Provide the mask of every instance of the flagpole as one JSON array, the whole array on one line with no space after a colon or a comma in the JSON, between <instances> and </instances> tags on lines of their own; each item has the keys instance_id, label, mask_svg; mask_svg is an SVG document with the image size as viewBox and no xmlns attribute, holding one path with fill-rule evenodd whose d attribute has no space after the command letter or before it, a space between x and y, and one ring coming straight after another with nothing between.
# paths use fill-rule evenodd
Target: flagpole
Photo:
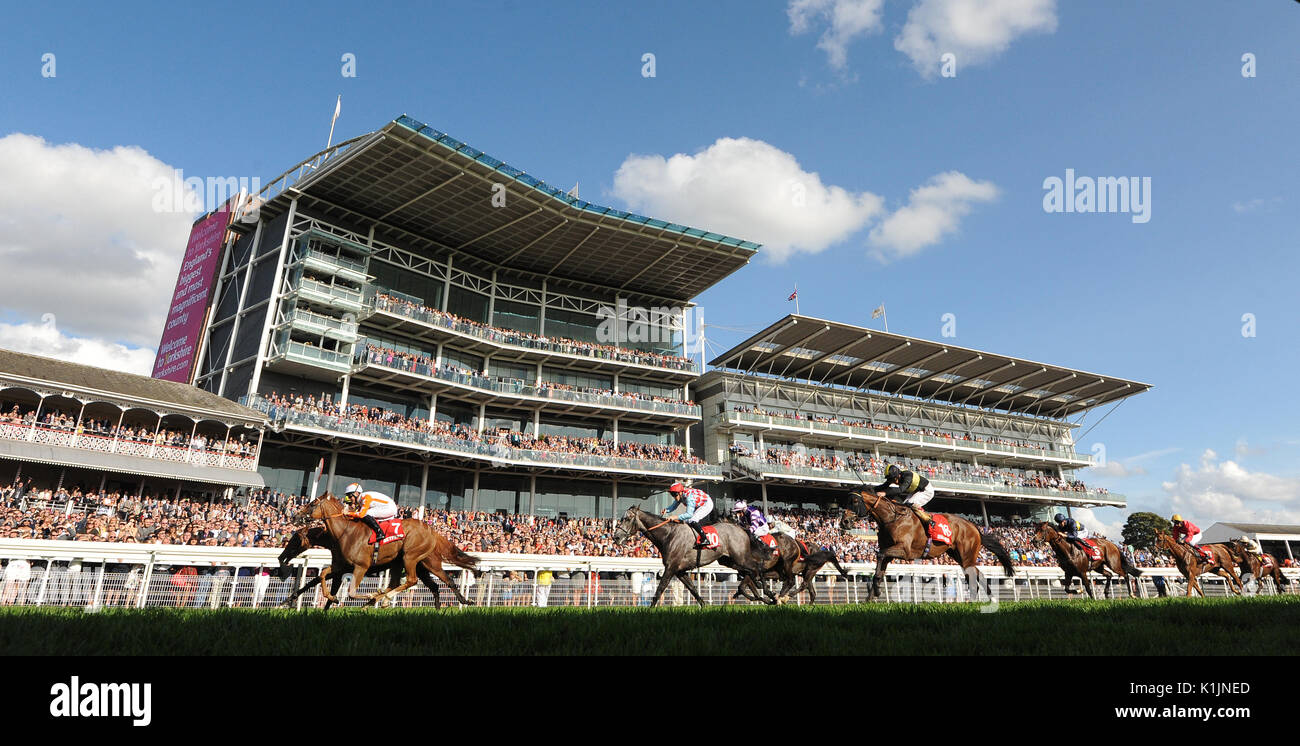
<instances>
[{"instance_id":1,"label":"flagpole","mask_svg":"<svg viewBox=\"0 0 1300 746\"><path fill-rule=\"evenodd\" d=\"M881 308L882 312L882 316L884 321L885 332L888 333L887 311L885 309L885 305L882 301Z\"/></svg>"},{"instance_id":2,"label":"flagpole","mask_svg":"<svg viewBox=\"0 0 1300 746\"><path fill-rule=\"evenodd\" d=\"M341 110L341 94L339 94L336 103L336 109L333 116L329 136L327 143L326 150L330 148L332 144L332 138L335 126Z\"/></svg>"},{"instance_id":3,"label":"flagpole","mask_svg":"<svg viewBox=\"0 0 1300 746\"><path fill-rule=\"evenodd\" d=\"M794 286L794 290L796 307L796 315L800 315L799 299L797 293L797 281Z\"/></svg>"}]
</instances>

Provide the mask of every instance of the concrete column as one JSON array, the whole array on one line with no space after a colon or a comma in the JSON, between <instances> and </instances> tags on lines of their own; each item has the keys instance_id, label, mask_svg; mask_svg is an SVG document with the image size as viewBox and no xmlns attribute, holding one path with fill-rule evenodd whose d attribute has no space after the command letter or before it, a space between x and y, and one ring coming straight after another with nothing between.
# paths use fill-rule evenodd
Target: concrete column
<instances>
[{"instance_id":1,"label":"concrete column","mask_svg":"<svg viewBox=\"0 0 1300 746\"><path fill-rule=\"evenodd\" d=\"M474 473L473 486L473 493L471 503L471 510L478 510L479 498L480 469L476 468Z\"/></svg>"},{"instance_id":2,"label":"concrete column","mask_svg":"<svg viewBox=\"0 0 1300 746\"><path fill-rule=\"evenodd\" d=\"M331 452L328 470L328 475L326 483L326 490L332 492L333 492L333 482L335 477L338 457L338 450L336 446ZM314 498L315 496L310 496Z\"/></svg>"},{"instance_id":3,"label":"concrete column","mask_svg":"<svg viewBox=\"0 0 1300 746\"><path fill-rule=\"evenodd\" d=\"M449 255L447 262L447 275L444 284L444 289L439 309L446 313L448 306L448 302L451 286L451 281L453 262L453 256Z\"/></svg>"},{"instance_id":4,"label":"concrete column","mask_svg":"<svg viewBox=\"0 0 1300 746\"><path fill-rule=\"evenodd\" d=\"M434 421L437 409L437 393L430 394L429 413L429 418L430 422Z\"/></svg>"},{"instance_id":5,"label":"concrete column","mask_svg":"<svg viewBox=\"0 0 1300 746\"><path fill-rule=\"evenodd\" d=\"M547 304L547 280L543 278L541 290L541 301L539 311L539 327L538 334L545 335L546 306Z\"/></svg>"},{"instance_id":6,"label":"concrete column","mask_svg":"<svg viewBox=\"0 0 1300 746\"><path fill-rule=\"evenodd\" d=\"M480 403L479 408L479 412L477 424L477 432L481 435L484 429L484 422L486 414L486 408L485 403Z\"/></svg>"},{"instance_id":7,"label":"concrete column","mask_svg":"<svg viewBox=\"0 0 1300 746\"><path fill-rule=\"evenodd\" d=\"M342 378L342 385L341 394L339 400L339 407L346 407L350 388L350 374L345 374Z\"/></svg>"},{"instance_id":8,"label":"concrete column","mask_svg":"<svg viewBox=\"0 0 1300 746\"><path fill-rule=\"evenodd\" d=\"M528 514L535 514L536 484L536 475L530 475L529 497L528 510Z\"/></svg>"},{"instance_id":9,"label":"concrete column","mask_svg":"<svg viewBox=\"0 0 1300 746\"><path fill-rule=\"evenodd\" d=\"M540 437L540 408L533 411L533 436L535 440Z\"/></svg>"},{"instance_id":10,"label":"concrete column","mask_svg":"<svg viewBox=\"0 0 1300 746\"><path fill-rule=\"evenodd\" d=\"M761 484L762 504L762 508L764 515L769 514L769 506L767 490L767 484L765 481L760 483Z\"/></svg>"},{"instance_id":11,"label":"concrete column","mask_svg":"<svg viewBox=\"0 0 1300 746\"><path fill-rule=\"evenodd\" d=\"M619 373L615 372L613 375L612 384L614 393L620 393L619 382Z\"/></svg>"},{"instance_id":12,"label":"concrete column","mask_svg":"<svg viewBox=\"0 0 1300 746\"><path fill-rule=\"evenodd\" d=\"M427 488L429 468L428 463L423 463L422 470L420 488L420 492L419 509L421 518L424 514L426 503Z\"/></svg>"},{"instance_id":13,"label":"concrete column","mask_svg":"<svg viewBox=\"0 0 1300 746\"><path fill-rule=\"evenodd\" d=\"M986 528L990 528L990 522L987 510L986 500L981 499L980 503L983 515L984 525Z\"/></svg>"}]
</instances>

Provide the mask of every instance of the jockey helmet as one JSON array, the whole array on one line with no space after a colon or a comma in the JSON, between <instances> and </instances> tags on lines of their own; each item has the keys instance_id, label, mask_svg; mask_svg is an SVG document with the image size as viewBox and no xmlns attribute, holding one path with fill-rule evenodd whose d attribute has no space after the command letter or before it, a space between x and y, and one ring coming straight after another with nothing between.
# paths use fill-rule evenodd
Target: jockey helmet
<instances>
[{"instance_id":1,"label":"jockey helmet","mask_svg":"<svg viewBox=\"0 0 1300 746\"><path fill-rule=\"evenodd\" d=\"M746 510L748 506L744 500L739 500L735 502L733 508L733 512L740 512Z\"/></svg>"},{"instance_id":2,"label":"jockey helmet","mask_svg":"<svg viewBox=\"0 0 1300 746\"><path fill-rule=\"evenodd\" d=\"M1058 512L1054 517L1055 522L1060 523L1066 521L1066 516Z\"/></svg>"},{"instance_id":3,"label":"jockey helmet","mask_svg":"<svg viewBox=\"0 0 1300 746\"><path fill-rule=\"evenodd\" d=\"M898 466L894 464L891 464L886 467L885 474L885 480L888 482L892 481L901 477L902 469Z\"/></svg>"},{"instance_id":4,"label":"jockey helmet","mask_svg":"<svg viewBox=\"0 0 1300 746\"><path fill-rule=\"evenodd\" d=\"M669 488L669 493L675 494L685 492L686 488L681 482L674 482Z\"/></svg>"},{"instance_id":5,"label":"jockey helmet","mask_svg":"<svg viewBox=\"0 0 1300 746\"><path fill-rule=\"evenodd\" d=\"M1172 522L1177 523L1181 523L1183 520L1180 514L1174 514L1172 517Z\"/></svg>"},{"instance_id":6,"label":"jockey helmet","mask_svg":"<svg viewBox=\"0 0 1300 746\"><path fill-rule=\"evenodd\" d=\"M357 483L351 483L347 485L344 491L345 496L351 496L349 495L359 494L363 491L361 485Z\"/></svg>"}]
</instances>

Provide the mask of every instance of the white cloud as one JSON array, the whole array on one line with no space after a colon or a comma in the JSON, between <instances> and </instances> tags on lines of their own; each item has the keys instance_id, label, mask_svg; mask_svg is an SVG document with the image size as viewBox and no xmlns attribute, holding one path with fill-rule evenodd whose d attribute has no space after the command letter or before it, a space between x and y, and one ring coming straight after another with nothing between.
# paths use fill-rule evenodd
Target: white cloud
<instances>
[{"instance_id":1,"label":"white cloud","mask_svg":"<svg viewBox=\"0 0 1300 746\"><path fill-rule=\"evenodd\" d=\"M1145 469L1139 466L1129 466L1119 461L1113 460L1108 460L1104 466L1089 467L1088 472L1088 478L1122 478L1130 476L1143 475L1147 473Z\"/></svg>"},{"instance_id":2,"label":"white cloud","mask_svg":"<svg viewBox=\"0 0 1300 746\"><path fill-rule=\"evenodd\" d=\"M928 183L912 191L909 203L890 215L870 232L870 242L875 249L872 253L883 260L907 257L935 243L958 229L960 218L968 214L975 203L993 201L998 195L998 189L991 181L977 182L959 172L951 171L933 177Z\"/></svg>"},{"instance_id":3,"label":"white cloud","mask_svg":"<svg viewBox=\"0 0 1300 746\"><path fill-rule=\"evenodd\" d=\"M53 316L48 315L43 323L0 324L0 348L4 348L104 368L143 375L151 375L155 354L153 348L130 348L120 344L94 339L73 337L62 333L55 327Z\"/></svg>"},{"instance_id":4,"label":"white cloud","mask_svg":"<svg viewBox=\"0 0 1300 746\"><path fill-rule=\"evenodd\" d=\"M1122 544L1122 528L1125 520L1105 521L1095 510L1088 508L1073 508L1070 515L1083 524L1086 530L1092 533ZM1121 518L1117 514L1115 518Z\"/></svg>"},{"instance_id":5,"label":"white cloud","mask_svg":"<svg viewBox=\"0 0 1300 746\"><path fill-rule=\"evenodd\" d=\"M862 230L882 209L882 198L868 192L855 193L840 187L824 184L817 173L805 171L794 156L763 141L746 138L722 138L694 155L680 153L667 158L657 155L630 155L615 173L612 193L631 209L763 244L765 253L779 262L798 252L816 253Z\"/></svg>"},{"instance_id":6,"label":"white cloud","mask_svg":"<svg viewBox=\"0 0 1300 746\"><path fill-rule=\"evenodd\" d=\"M21 330L49 312L68 333L50 351L62 350L60 357L92 350L110 360L126 361L115 349L119 342L135 348L157 345L194 214L189 212L158 212L153 209L156 182L173 179L174 169L135 146L96 150L74 144L54 145L31 135L13 134L0 139L0 253L0 265L7 269L4 308L19 324L8 331L9 338L20 341L30 334Z\"/></svg>"},{"instance_id":7,"label":"white cloud","mask_svg":"<svg viewBox=\"0 0 1300 746\"><path fill-rule=\"evenodd\" d=\"M1052 33L1057 29L1056 0L920 0L909 12L907 22L894 41L895 49L906 54L924 77L933 77L939 70L941 56L948 53L955 55L958 72L964 67L984 63L1005 51L1014 39L1028 33Z\"/></svg>"},{"instance_id":8,"label":"white cloud","mask_svg":"<svg viewBox=\"0 0 1300 746\"><path fill-rule=\"evenodd\" d=\"M1281 205L1283 201L1281 197L1274 197L1269 199L1259 198L1252 199L1245 202L1238 201L1233 203L1232 208L1236 213L1241 214L1256 212L1271 212Z\"/></svg>"},{"instance_id":9,"label":"white cloud","mask_svg":"<svg viewBox=\"0 0 1300 746\"><path fill-rule=\"evenodd\" d=\"M1300 523L1300 477L1282 477L1261 472L1249 472L1233 461L1220 461L1215 451L1206 449L1197 466L1181 464L1170 481L1163 482L1162 486L1173 508L1204 528L1215 522L1226 521L1246 521L1268 523Z\"/></svg>"},{"instance_id":10,"label":"white cloud","mask_svg":"<svg viewBox=\"0 0 1300 746\"><path fill-rule=\"evenodd\" d=\"M790 0L787 10L792 35L806 33L815 25L826 24L826 28L816 46L827 53L829 63L833 69L842 72L847 68L847 47L856 38L880 31L882 27L881 16L883 0Z\"/></svg>"}]
</instances>

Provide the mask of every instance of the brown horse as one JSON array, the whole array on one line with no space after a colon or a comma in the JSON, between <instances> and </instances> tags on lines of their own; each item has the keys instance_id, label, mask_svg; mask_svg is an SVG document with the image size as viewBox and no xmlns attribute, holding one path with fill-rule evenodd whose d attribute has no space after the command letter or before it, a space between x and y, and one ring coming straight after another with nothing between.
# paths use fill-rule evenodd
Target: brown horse
<instances>
[{"instance_id":1,"label":"brown horse","mask_svg":"<svg viewBox=\"0 0 1300 746\"><path fill-rule=\"evenodd\" d=\"M1241 572L1243 576L1248 574L1258 582L1264 578L1270 578L1274 584L1275 592L1280 593L1289 586L1289 579L1280 572L1280 567L1275 557L1266 553L1256 553L1253 546L1244 541L1238 539L1231 542L1232 546L1236 549L1235 555Z\"/></svg>"},{"instance_id":2,"label":"brown horse","mask_svg":"<svg viewBox=\"0 0 1300 746\"><path fill-rule=\"evenodd\" d=\"M955 515L945 515L953 532L952 545L936 544L929 546L926 529L912 509L885 498L885 492L850 491L851 496L862 504L866 512L874 518L878 526L878 560L872 582L871 597L878 597L887 566L892 559L909 560L934 558L945 553L962 567L970 588L972 600L976 598L983 577L976 566L981 548L989 550L999 562L1009 578L1015 574L1009 554L997 538L989 534L984 534L973 524ZM854 517L852 510L845 510L846 518ZM936 554L928 554L929 549L934 549Z\"/></svg>"},{"instance_id":3,"label":"brown horse","mask_svg":"<svg viewBox=\"0 0 1300 746\"><path fill-rule=\"evenodd\" d=\"M332 554L332 564L324 567L318 575L293 593L282 604L288 606L301 595L317 585L322 585L326 579L330 580L329 592L322 592L326 598L326 609L336 602L335 596L349 567L347 562L336 550L337 544L323 524L300 528L288 538L279 558L282 573L287 570L287 563L314 546L330 550ZM433 561L454 565L477 573L478 560L456 548L440 533L433 531L436 541L438 558ZM440 608L440 591L430 572L423 564L417 567L418 578L432 592L435 608ZM375 571L398 570L390 574L390 590L398 586L401 576L401 558L395 558L390 564L370 568Z\"/></svg>"},{"instance_id":4,"label":"brown horse","mask_svg":"<svg viewBox=\"0 0 1300 746\"><path fill-rule=\"evenodd\" d=\"M1101 551L1102 560L1090 560L1086 554L1063 535L1051 523L1043 522L1038 527L1033 537L1035 541L1046 542L1050 545L1065 576L1063 583L1068 593L1073 593L1072 582L1074 577L1079 577L1090 598L1095 598L1089 572L1098 572L1106 578L1104 594L1109 599L1111 580L1116 576L1123 578L1130 598L1134 596L1133 582L1128 576L1138 577L1142 572L1134 567L1117 545L1105 539L1099 538L1093 539Z\"/></svg>"},{"instance_id":5,"label":"brown horse","mask_svg":"<svg viewBox=\"0 0 1300 746\"><path fill-rule=\"evenodd\" d=\"M768 596L779 603L796 597L801 593L807 592L811 603L817 602L813 579L825 564L832 563L841 576L848 578L848 573L840 565L834 552L828 549L805 553L805 548L794 538L784 533L775 532L770 535L775 537L778 547L778 554L771 561L764 575L764 579L783 579L790 578L790 582L786 582L778 595L774 597L764 588ZM752 578L744 576L732 599L743 597L756 601L763 601ZM803 582L793 593L789 592L795 578L800 578Z\"/></svg>"},{"instance_id":6,"label":"brown horse","mask_svg":"<svg viewBox=\"0 0 1300 746\"><path fill-rule=\"evenodd\" d=\"M1187 596L1191 597L1193 589L1203 597L1205 595L1199 584L1199 575L1212 572L1228 579L1230 588L1238 595L1242 594L1241 583L1236 571L1236 561L1231 550L1225 544L1208 544L1203 546L1211 552L1213 559L1207 562L1193 547L1177 542L1171 534L1160 531L1156 532L1156 545L1170 554L1174 559L1179 570L1187 579Z\"/></svg>"},{"instance_id":7,"label":"brown horse","mask_svg":"<svg viewBox=\"0 0 1300 746\"><path fill-rule=\"evenodd\" d=\"M337 546L331 549L335 565L351 564L353 576L349 596L368 599L392 598L413 586L418 580L421 567L444 582L462 605L473 605L450 580L442 566L443 556L459 566L475 569L478 561L444 540L439 543L439 535L420 520L408 519L400 521L405 538L379 547L372 561L373 548L369 541L372 532L366 525L343 514L343 504L328 491L300 511L299 518L323 521L328 533ZM369 595L359 594L359 585L373 562L377 567L399 562L406 574L406 581L400 586ZM323 591L328 599L337 601L329 591ZM438 553L441 544L450 555Z\"/></svg>"}]
</instances>

